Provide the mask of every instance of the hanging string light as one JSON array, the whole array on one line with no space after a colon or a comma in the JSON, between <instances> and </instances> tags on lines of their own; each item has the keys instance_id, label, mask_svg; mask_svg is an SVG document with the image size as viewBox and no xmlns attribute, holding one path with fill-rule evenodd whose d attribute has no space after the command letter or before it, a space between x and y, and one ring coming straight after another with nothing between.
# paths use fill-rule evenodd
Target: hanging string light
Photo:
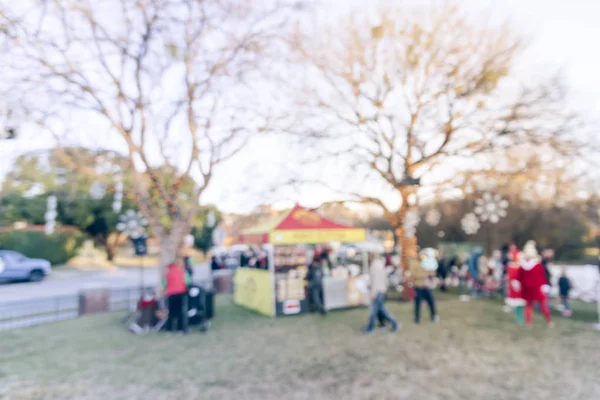
<instances>
[{"instance_id":1,"label":"hanging string light","mask_svg":"<svg viewBox=\"0 0 600 400\"><path fill-rule=\"evenodd\" d=\"M92 199L97 200L99 200L103 198L106 194L106 187L100 182L96 181L91 185L89 193Z\"/></svg>"},{"instance_id":2,"label":"hanging string light","mask_svg":"<svg viewBox=\"0 0 600 400\"><path fill-rule=\"evenodd\" d=\"M215 226L216 222L216 218L215 214L211 209L207 215L206 221L206 225L210 228L212 228Z\"/></svg>"},{"instance_id":3,"label":"hanging string light","mask_svg":"<svg viewBox=\"0 0 600 400\"><path fill-rule=\"evenodd\" d=\"M113 205L113 209L115 213L119 213L120 212L122 208L123 190L123 186L122 179L121 175L117 175L116 180L114 199Z\"/></svg>"},{"instance_id":4,"label":"hanging string light","mask_svg":"<svg viewBox=\"0 0 600 400\"><path fill-rule=\"evenodd\" d=\"M53 233L55 228L55 221L57 214L56 210L57 206L57 199L55 195L50 195L47 199L47 210L44 216L45 218L45 223L44 230L46 235L49 235Z\"/></svg>"}]
</instances>

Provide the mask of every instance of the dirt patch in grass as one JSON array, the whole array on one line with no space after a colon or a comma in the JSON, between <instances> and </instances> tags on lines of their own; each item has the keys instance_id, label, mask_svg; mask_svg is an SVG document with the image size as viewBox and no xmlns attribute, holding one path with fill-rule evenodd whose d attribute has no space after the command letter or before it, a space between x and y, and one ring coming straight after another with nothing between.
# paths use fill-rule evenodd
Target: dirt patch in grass
<instances>
[{"instance_id":1,"label":"dirt patch in grass","mask_svg":"<svg viewBox=\"0 0 600 400\"><path fill-rule=\"evenodd\" d=\"M548 330L537 315L535 329L529 330L515 326L497 303L490 301L459 302L451 295L439 300L441 322L438 326L427 322L417 326L411 323L412 305L389 302L389 308L404 325L394 336L383 329L369 336L362 336L358 333L368 317L366 309L332 312L327 316L310 315L276 319L264 318L232 305L229 297L218 297L217 312L210 334L205 335L195 332L187 336L150 335L142 337L131 336L120 324L121 315L105 315L0 334L0 399L157 399L258 399L314 400L343 399L523 399L594 399L600 391L600 335L592 331L589 324L576 321L558 320L556 328Z\"/></svg>"}]
</instances>

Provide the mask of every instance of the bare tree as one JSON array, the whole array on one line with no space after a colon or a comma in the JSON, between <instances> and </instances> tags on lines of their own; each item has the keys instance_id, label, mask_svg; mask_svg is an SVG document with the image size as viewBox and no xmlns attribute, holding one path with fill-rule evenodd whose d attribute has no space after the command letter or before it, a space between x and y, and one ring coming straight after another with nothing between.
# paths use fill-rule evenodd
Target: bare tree
<instances>
[{"instance_id":1,"label":"bare tree","mask_svg":"<svg viewBox=\"0 0 600 400\"><path fill-rule=\"evenodd\" d=\"M198 210L201 197L213 179L216 168L242 150L250 135L267 129L270 125L254 85L262 79L261 71L271 55L270 51L295 4L291 1L122 0L91 1L51 0L41 2L30 0L0 7L0 42L7 45L0 68L15 84L11 89L20 91L27 100L30 119L39 123L57 138L59 149L69 140L77 140L93 147L115 149L124 154L136 177L134 193L141 210L148 219L152 233L160 239L162 252L161 263L163 267L175 257L185 235L190 232L192 217ZM93 175L95 171L79 163L65 150L62 160L80 172ZM193 195L180 195L182 185L193 185ZM69 126L82 119L87 121L87 126ZM75 135L67 135L69 129L76 129Z\"/></svg>"},{"instance_id":2,"label":"bare tree","mask_svg":"<svg viewBox=\"0 0 600 400\"><path fill-rule=\"evenodd\" d=\"M489 161L486 156L512 149L516 145L546 146L571 157L580 147L573 134L580 122L564 103L564 89L556 79L534 86L519 86L512 68L525 47L519 37L506 25L480 25L451 4L436 8L388 8L379 11L379 23L373 25L367 13L356 12L340 24L330 25L315 24L316 29L301 27L295 45L305 68L305 77L295 80L302 83L294 87L298 103L298 123L289 130L313 144L319 159L336 158L351 171L354 184L343 183L344 187L338 189L354 201L378 204L394 229L398 241L404 248L410 244L403 224L417 192L422 186L447 184L454 179L452 171L481 171ZM391 204L364 190L365 183L379 182L384 191L395 193L398 202Z\"/></svg>"}]
</instances>

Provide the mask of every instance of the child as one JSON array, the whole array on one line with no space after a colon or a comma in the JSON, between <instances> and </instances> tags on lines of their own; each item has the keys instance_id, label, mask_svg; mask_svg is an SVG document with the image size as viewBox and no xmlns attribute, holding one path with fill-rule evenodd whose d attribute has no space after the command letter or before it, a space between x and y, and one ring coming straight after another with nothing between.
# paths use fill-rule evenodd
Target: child
<instances>
[{"instance_id":1,"label":"child","mask_svg":"<svg viewBox=\"0 0 600 400\"><path fill-rule=\"evenodd\" d=\"M572 288L571 282L566 275L566 268L563 267L561 275L558 282L560 296L562 304L564 308L562 312L563 316L570 317L572 313L571 309L568 302L569 298L569 293Z\"/></svg>"},{"instance_id":2,"label":"child","mask_svg":"<svg viewBox=\"0 0 600 400\"><path fill-rule=\"evenodd\" d=\"M505 300L507 306L513 309L515 322L520 325L524 325L524 310L525 302L522 297L520 287L514 282L518 282L520 270L520 253L512 253L510 261L507 266L506 277L507 296Z\"/></svg>"}]
</instances>

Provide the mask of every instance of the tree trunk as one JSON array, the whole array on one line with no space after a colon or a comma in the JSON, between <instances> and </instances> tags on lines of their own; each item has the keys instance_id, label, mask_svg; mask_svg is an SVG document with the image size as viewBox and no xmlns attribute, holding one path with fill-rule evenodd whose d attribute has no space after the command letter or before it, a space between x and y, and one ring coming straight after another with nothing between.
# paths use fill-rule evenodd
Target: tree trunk
<instances>
[{"instance_id":1,"label":"tree trunk","mask_svg":"<svg viewBox=\"0 0 600 400\"><path fill-rule=\"evenodd\" d=\"M416 236L411 238L406 238L406 236L403 227L397 227L394 232L395 234L395 241L397 245L398 250L400 254L400 265L403 270L406 270L408 267L408 261L410 257L414 257L417 252L418 242Z\"/></svg>"},{"instance_id":2,"label":"tree trunk","mask_svg":"<svg viewBox=\"0 0 600 400\"><path fill-rule=\"evenodd\" d=\"M116 244L111 242L108 237L103 237L102 240L104 242L104 246L105 248L107 261L111 262L111 264L115 256Z\"/></svg>"},{"instance_id":3,"label":"tree trunk","mask_svg":"<svg viewBox=\"0 0 600 400\"><path fill-rule=\"evenodd\" d=\"M112 263L112 262L114 259L115 253L115 249L107 242L105 247L107 260L108 261Z\"/></svg>"},{"instance_id":4,"label":"tree trunk","mask_svg":"<svg viewBox=\"0 0 600 400\"><path fill-rule=\"evenodd\" d=\"M400 265L403 270L407 270L409 256L415 253L417 249L417 242L416 238L406 238L404 226L405 217L409 210L408 197L412 193L413 189L406 187L401 187L397 189L401 195L402 203L395 216L395 221L391 221L394 228L395 242L400 255Z\"/></svg>"}]
</instances>

